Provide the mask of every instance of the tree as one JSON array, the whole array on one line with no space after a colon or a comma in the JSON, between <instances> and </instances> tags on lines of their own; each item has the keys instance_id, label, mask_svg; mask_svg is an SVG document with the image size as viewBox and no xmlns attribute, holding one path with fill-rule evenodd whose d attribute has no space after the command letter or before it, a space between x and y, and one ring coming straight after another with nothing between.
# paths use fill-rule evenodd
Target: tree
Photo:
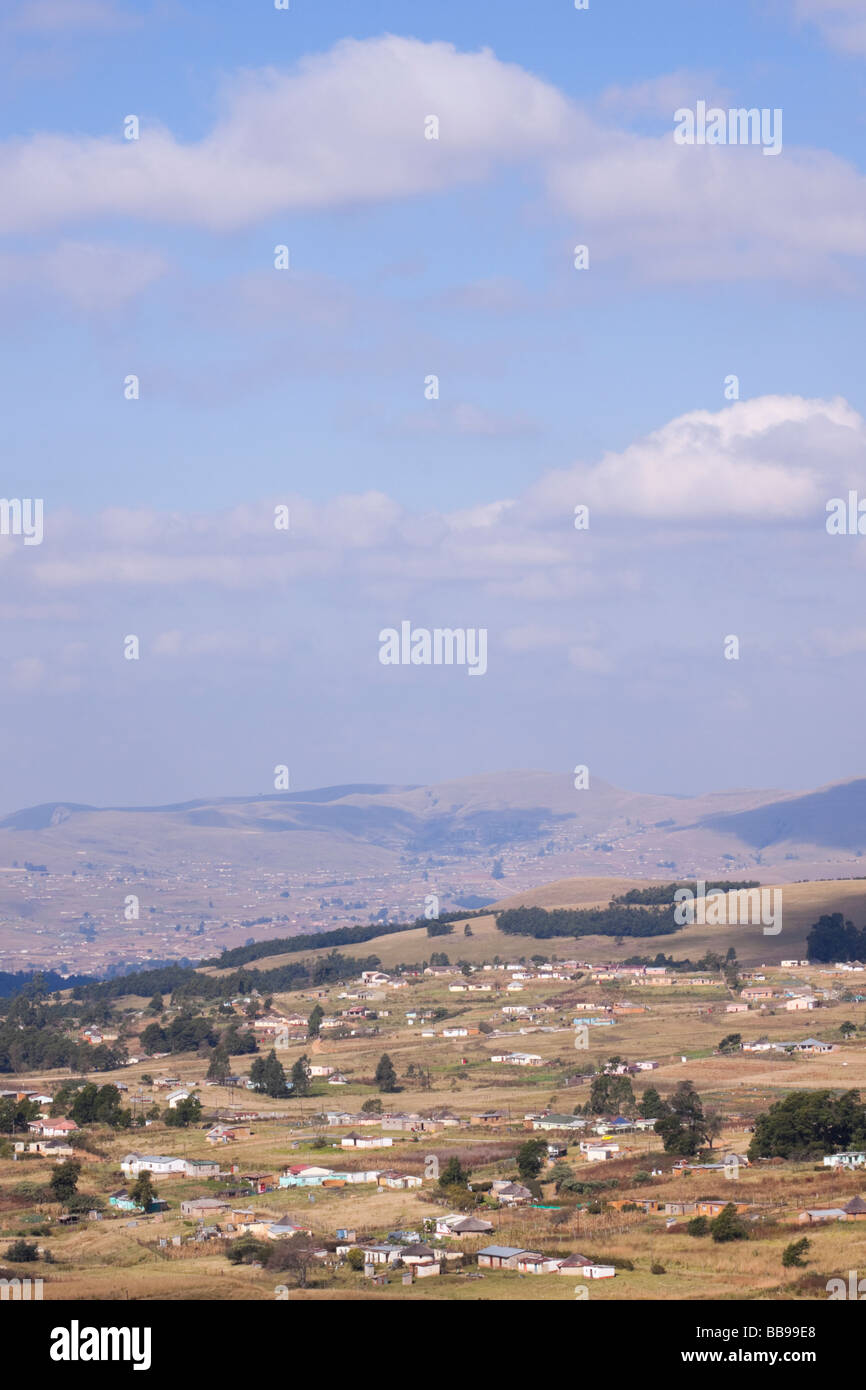
<instances>
[{"instance_id":1,"label":"tree","mask_svg":"<svg viewBox=\"0 0 866 1390\"><path fill-rule=\"evenodd\" d=\"M151 1055L169 1050L168 1039L166 1032L157 1022L148 1025L143 1031L140 1037L140 1045L144 1052Z\"/></svg>"},{"instance_id":2,"label":"tree","mask_svg":"<svg viewBox=\"0 0 866 1390\"><path fill-rule=\"evenodd\" d=\"M296 1287L306 1288L310 1269L315 1263L318 1244L303 1232L299 1232L286 1239L281 1239L272 1249L266 1265L269 1270L292 1273Z\"/></svg>"},{"instance_id":3,"label":"tree","mask_svg":"<svg viewBox=\"0 0 866 1390\"><path fill-rule=\"evenodd\" d=\"M211 1055L206 1075L208 1080L214 1080L223 1084L231 1073L231 1064L229 1055L222 1041L213 1051Z\"/></svg>"},{"instance_id":4,"label":"tree","mask_svg":"<svg viewBox=\"0 0 866 1390\"><path fill-rule=\"evenodd\" d=\"M54 1168L49 1181L49 1185L54 1199L64 1206L76 1192L82 1165L78 1160L67 1160Z\"/></svg>"},{"instance_id":5,"label":"tree","mask_svg":"<svg viewBox=\"0 0 866 1390\"><path fill-rule=\"evenodd\" d=\"M692 1082L680 1082L669 1100L669 1113L656 1120L655 1132L662 1138L665 1152L685 1157L691 1157L697 1152L706 1137L706 1125L700 1098Z\"/></svg>"},{"instance_id":6,"label":"tree","mask_svg":"<svg viewBox=\"0 0 866 1390\"><path fill-rule=\"evenodd\" d=\"M398 1080L395 1068L388 1054L382 1054L376 1069L375 1080L380 1092L391 1093L398 1091Z\"/></svg>"},{"instance_id":7,"label":"tree","mask_svg":"<svg viewBox=\"0 0 866 1390\"><path fill-rule=\"evenodd\" d=\"M822 915L810 929L807 939L808 958L814 962L843 962L862 959L866 956L866 928L858 929L849 921L844 920L841 911L833 914Z\"/></svg>"},{"instance_id":8,"label":"tree","mask_svg":"<svg viewBox=\"0 0 866 1390\"><path fill-rule=\"evenodd\" d=\"M622 1112L633 1112L635 1108L635 1099L631 1080L626 1076L618 1076L603 1072L593 1078L586 1113L601 1115L618 1114Z\"/></svg>"},{"instance_id":9,"label":"tree","mask_svg":"<svg viewBox=\"0 0 866 1390\"><path fill-rule=\"evenodd\" d=\"M361 1109L362 1113L373 1114L382 1114L382 1101L378 1098L371 1098L362 1103Z\"/></svg>"},{"instance_id":10,"label":"tree","mask_svg":"<svg viewBox=\"0 0 866 1390\"><path fill-rule=\"evenodd\" d=\"M173 1108L167 1108L163 1117L165 1123L170 1127L188 1128L191 1123L196 1123L201 1120L202 1110L201 1103L197 1097L190 1096L178 1102Z\"/></svg>"},{"instance_id":11,"label":"tree","mask_svg":"<svg viewBox=\"0 0 866 1390\"><path fill-rule=\"evenodd\" d=\"M291 1073L291 1086L293 1097L303 1097L309 1095L311 1090L311 1080L309 1074L309 1061L307 1055L303 1054L293 1065ZM277 1081L275 1076L274 1082L276 1086ZM268 1094L274 1094L271 1090Z\"/></svg>"},{"instance_id":12,"label":"tree","mask_svg":"<svg viewBox=\"0 0 866 1390\"><path fill-rule=\"evenodd\" d=\"M232 1264L246 1264L259 1263L264 1265L274 1248L269 1240L259 1240L251 1236L242 1236L229 1244L226 1250L226 1256Z\"/></svg>"},{"instance_id":13,"label":"tree","mask_svg":"<svg viewBox=\"0 0 866 1390\"><path fill-rule=\"evenodd\" d=\"M18 1102L13 1099L7 1098L0 1101L0 1133L12 1134L27 1131L28 1123L39 1116L39 1106L36 1102L22 1101Z\"/></svg>"},{"instance_id":14,"label":"tree","mask_svg":"<svg viewBox=\"0 0 866 1390\"><path fill-rule=\"evenodd\" d=\"M687 1227L687 1231L690 1236L697 1237L708 1235L710 1227L706 1216L700 1215L688 1222Z\"/></svg>"},{"instance_id":15,"label":"tree","mask_svg":"<svg viewBox=\"0 0 866 1390\"><path fill-rule=\"evenodd\" d=\"M439 1182L439 1187L459 1187L466 1188L470 1174L470 1170L464 1169L457 1154L452 1156L441 1171Z\"/></svg>"},{"instance_id":16,"label":"tree","mask_svg":"<svg viewBox=\"0 0 866 1390\"><path fill-rule=\"evenodd\" d=\"M150 1209L151 1205L156 1199L158 1194L153 1185L152 1176L149 1171L143 1171L138 1174L135 1182L128 1191L128 1197L139 1207L146 1212Z\"/></svg>"},{"instance_id":17,"label":"tree","mask_svg":"<svg viewBox=\"0 0 866 1390\"><path fill-rule=\"evenodd\" d=\"M365 1261L365 1256L363 1251L357 1247L353 1247L346 1253L346 1260L352 1270L359 1272L364 1269Z\"/></svg>"},{"instance_id":18,"label":"tree","mask_svg":"<svg viewBox=\"0 0 866 1390\"><path fill-rule=\"evenodd\" d=\"M782 1264L784 1268L797 1267L804 1267L807 1262L803 1257L810 1248L811 1243L808 1238L804 1237L788 1245L783 1252L782 1259Z\"/></svg>"},{"instance_id":19,"label":"tree","mask_svg":"<svg viewBox=\"0 0 866 1390\"><path fill-rule=\"evenodd\" d=\"M164 1003L161 993L155 993L151 999L148 1008L148 1012L158 1015L162 1013L164 1009Z\"/></svg>"},{"instance_id":20,"label":"tree","mask_svg":"<svg viewBox=\"0 0 866 1390\"><path fill-rule=\"evenodd\" d=\"M491 871L491 877L496 880L500 880L504 878L503 860L499 858L494 861Z\"/></svg>"},{"instance_id":21,"label":"tree","mask_svg":"<svg viewBox=\"0 0 866 1390\"><path fill-rule=\"evenodd\" d=\"M473 935L472 929L467 922L464 927L464 937L472 937Z\"/></svg>"},{"instance_id":22,"label":"tree","mask_svg":"<svg viewBox=\"0 0 866 1390\"><path fill-rule=\"evenodd\" d=\"M722 1038L718 1046L719 1053L727 1055L740 1051L742 1044L742 1036L738 1033L732 1033Z\"/></svg>"},{"instance_id":23,"label":"tree","mask_svg":"<svg viewBox=\"0 0 866 1390\"><path fill-rule=\"evenodd\" d=\"M839 1030L842 1036L846 1039L856 1033L856 1026L853 1022L846 1020L840 1025Z\"/></svg>"},{"instance_id":24,"label":"tree","mask_svg":"<svg viewBox=\"0 0 866 1390\"><path fill-rule=\"evenodd\" d=\"M728 1203L719 1214L710 1223L710 1232L715 1243L724 1243L747 1238L747 1228L737 1214L736 1207L733 1203Z\"/></svg>"},{"instance_id":25,"label":"tree","mask_svg":"<svg viewBox=\"0 0 866 1390\"><path fill-rule=\"evenodd\" d=\"M669 1108L663 1100L655 1087L647 1087L642 1094L638 1107L640 1115L644 1118L659 1119L669 1112Z\"/></svg>"},{"instance_id":26,"label":"tree","mask_svg":"<svg viewBox=\"0 0 866 1390\"><path fill-rule=\"evenodd\" d=\"M521 1179L526 1183L537 1178L543 1167L547 1148L546 1141L539 1139L530 1139L521 1146L516 1155L516 1162Z\"/></svg>"},{"instance_id":27,"label":"tree","mask_svg":"<svg viewBox=\"0 0 866 1390\"><path fill-rule=\"evenodd\" d=\"M325 1015L321 1006L317 1003L311 1012L308 1019L308 1038L315 1038L319 1036L321 1023Z\"/></svg>"},{"instance_id":28,"label":"tree","mask_svg":"<svg viewBox=\"0 0 866 1390\"><path fill-rule=\"evenodd\" d=\"M286 1083L285 1070L277 1058L275 1050L271 1049L267 1055L257 1057L250 1067L250 1079L256 1092L276 1098L284 1098L286 1094ZM295 1082L295 1072L303 1064L303 1087L300 1091L296 1083L294 1086L295 1094L307 1094L308 1086L306 1071L307 1058L303 1057L295 1066L292 1073L293 1082Z\"/></svg>"},{"instance_id":29,"label":"tree","mask_svg":"<svg viewBox=\"0 0 866 1390\"><path fill-rule=\"evenodd\" d=\"M704 1134L711 1150L715 1140L719 1138L724 1128L724 1122L720 1114L715 1111L707 1111L704 1120Z\"/></svg>"},{"instance_id":30,"label":"tree","mask_svg":"<svg viewBox=\"0 0 866 1390\"><path fill-rule=\"evenodd\" d=\"M856 1089L838 1096L829 1090L792 1092L757 1117L748 1153L751 1159L763 1157L806 1158L829 1152L861 1148L866 1144L866 1110Z\"/></svg>"}]
</instances>

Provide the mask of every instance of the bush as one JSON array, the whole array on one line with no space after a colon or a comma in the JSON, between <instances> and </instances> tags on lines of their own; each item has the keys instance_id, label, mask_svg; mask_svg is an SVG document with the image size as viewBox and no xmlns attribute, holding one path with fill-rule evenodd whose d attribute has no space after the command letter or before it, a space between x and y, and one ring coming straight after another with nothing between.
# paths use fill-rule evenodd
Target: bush
<instances>
[{"instance_id":1,"label":"bush","mask_svg":"<svg viewBox=\"0 0 866 1390\"><path fill-rule=\"evenodd\" d=\"M664 1266L658 1262L654 1262L651 1267L651 1273L654 1275L662 1275L666 1274L666 1270Z\"/></svg>"},{"instance_id":2,"label":"bush","mask_svg":"<svg viewBox=\"0 0 866 1390\"><path fill-rule=\"evenodd\" d=\"M273 1246L270 1241L258 1240L250 1236L243 1236L229 1243L225 1255L232 1264L240 1264L265 1263L272 1252Z\"/></svg>"},{"instance_id":3,"label":"bush","mask_svg":"<svg viewBox=\"0 0 866 1390\"><path fill-rule=\"evenodd\" d=\"M38 1257L37 1246L22 1239L13 1242L7 1249L6 1258L16 1263L28 1263L37 1261Z\"/></svg>"},{"instance_id":4,"label":"bush","mask_svg":"<svg viewBox=\"0 0 866 1390\"><path fill-rule=\"evenodd\" d=\"M710 1227L707 1218L702 1215L696 1217L689 1221L686 1228L689 1235L695 1237L701 1237L709 1234Z\"/></svg>"},{"instance_id":5,"label":"bush","mask_svg":"<svg viewBox=\"0 0 866 1390\"><path fill-rule=\"evenodd\" d=\"M365 1261L364 1253L360 1248L354 1247L347 1252L346 1259L351 1269L355 1271L360 1272L364 1269Z\"/></svg>"},{"instance_id":6,"label":"bush","mask_svg":"<svg viewBox=\"0 0 866 1390\"><path fill-rule=\"evenodd\" d=\"M710 1230L713 1240L718 1243L728 1242L747 1238L748 1232L745 1225L738 1217L734 1203L728 1203L719 1215L710 1222Z\"/></svg>"},{"instance_id":7,"label":"bush","mask_svg":"<svg viewBox=\"0 0 866 1390\"><path fill-rule=\"evenodd\" d=\"M803 1257L811 1246L808 1238L804 1237L799 1240L791 1243L785 1248L782 1257L782 1264L784 1268L799 1267L804 1267L806 1263Z\"/></svg>"}]
</instances>

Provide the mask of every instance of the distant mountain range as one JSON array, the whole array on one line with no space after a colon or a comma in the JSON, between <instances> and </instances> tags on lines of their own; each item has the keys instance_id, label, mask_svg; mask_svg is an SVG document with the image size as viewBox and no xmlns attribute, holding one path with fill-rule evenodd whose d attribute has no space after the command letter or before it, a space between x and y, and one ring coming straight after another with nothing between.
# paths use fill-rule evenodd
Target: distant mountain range
<instances>
[{"instance_id":1,"label":"distant mountain range","mask_svg":"<svg viewBox=\"0 0 866 1390\"><path fill-rule=\"evenodd\" d=\"M576 791L570 775L521 771L490 774L427 786L347 785L303 791L205 799L154 807L95 807L69 802L53 802L17 811L0 819L0 864L49 859L54 867L74 866L83 854L156 867L179 856L351 873L363 866L366 874L436 855L469 862L510 853L557 860L556 865L539 863L539 882L567 871L661 877L670 870L682 874L761 867L759 877L774 880L823 876L856 876L866 845L866 779L856 779L805 792L735 790L688 797L627 792L592 778L590 788Z\"/></svg>"}]
</instances>

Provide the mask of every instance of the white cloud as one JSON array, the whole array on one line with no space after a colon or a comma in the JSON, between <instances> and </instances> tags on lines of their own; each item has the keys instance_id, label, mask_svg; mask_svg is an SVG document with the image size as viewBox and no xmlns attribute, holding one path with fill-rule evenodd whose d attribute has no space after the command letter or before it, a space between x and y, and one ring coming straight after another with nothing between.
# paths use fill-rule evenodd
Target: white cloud
<instances>
[{"instance_id":1,"label":"white cloud","mask_svg":"<svg viewBox=\"0 0 866 1390\"><path fill-rule=\"evenodd\" d=\"M707 525L736 518L780 522L823 517L826 499L859 479L866 440L866 421L843 400L809 400L796 396L767 396L739 402L719 412L700 410L680 416L618 453L606 453L596 465L579 465L546 475L530 491L526 500L531 513L540 517L563 515L582 502L609 515L676 521L688 519Z\"/></svg>"},{"instance_id":2,"label":"white cloud","mask_svg":"<svg viewBox=\"0 0 866 1390\"><path fill-rule=\"evenodd\" d=\"M167 272L169 264L161 254L151 250L69 241L64 241L49 251L29 253L0 253L0 289L59 297L84 312L105 312L126 304Z\"/></svg>"},{"instance_id":3,"label":"white cloud","mask_svg":"<svg viewBox=\"0 0 866 1390\"><path fill-rule=\"evenodd\" d=\"M866 56L866 5L863 0L795 0L795 16L802 21L813 23L821 32L831 47L841 51L860 56Z\"/></svg>"},{"instance_id":4,"label":"white cloud","mask_svg":"<svg viewBox=\"0 0 866 1390\"><path fill-rule=\"evenodd\" d=\"M487 51L461 54L452 44L387 36L368 40L343 40L327 53L305 58L289 73L271 69L245 73L225 85L216 122L204 139L185 143L144 115L140 140L97 138L44 133L0 143L0 232L28 231L87 220L120 218L225 231L250 226L277 213L363 205L440 192L485 179L512 165L543 179L551 202L573 220L576 240L590 242L594 265L624 263L639 279L729 281L760 278L849 284L851 259L866 256L866 180L851 164L827 151L785 148L774 159L752 146L675 146L673 139L673 106L714 95L703 77L679 72L604 94L593 110L583 109L547 82ZM635 110L661 113L669 105L670 129L652 138L613 125ZM508 290L493 283L465 291L495 308L510 303ZM439 140L424 139L424 120L434 114L440 121ZM750 104L773 106L772 93L750 94Z\"/></svg>"},{"instance_id":5,"label":"white cloud","mask_svg":"<svg viewBox=\"0 0 866 1390\"><path fill-rule=\"evenodd\" d=\"M718 412L694 411L671 421L621 451L607 453L597 462L548 473L518 499L499 499L455 512L412 512L382 492L340 496L323 503L290 495L213 514L162 513L152 510L112 509L86 520L70 512L53 512L44 545L25 551L13 536L0 543L7 593L27 601L62 590L65 599L84 588L162 590L194 586L226 592L291 592L301 585L336 582L355 595L426 589L438 584L469 584L493 597L556 604L573 598L635 592L641 585L641 534L621 535L610 520L653 522L644 538L656 545L659 525L689 523L690 532L723 531L743 522L774 526L800 526L817 536L824 532L827 501L861 479L866 421L844 401L771 396L736 403ZM590 530L576 533L572 523L576 503L590 505ZM275 504L289 504L291 524L288 532L274 529ZM581 646L572 658L578 664L595 659Z\"/></svg>"},{"instance_id":6,"label":"white cloud","mask_svg":"<svg viewBox=\"0 0 866 1390\"><path fill-rule=\"evenodd\" d=\"M711 105L727 105L732 93L719 85L718 80L710 74L679 70L626 86L615 85L605 89L598 99L598 106L603 112L616 115L661 116L670 121L675 109L694 101L696 92Z\"/></svg>"},{"instance_id":7,"label":"white cloud","mask_svg":"<svg viewBox=\"0 0 866 1390\"><path fill-rule=\"evenodd\" d=\"M866 179L847 162L827 152L784 148L779 156L766 159L760 146L677 146L672 139L672 131L656 138L600 130L573 152L552 162L549 177L550 195L573 216L577 230L574 241L589 244L594 263L626 262L636 278L654 281L727 281L769 279L829 282L840 288L849 283L848 259L866 256Z\"/></svg>"},{"instance_id":8,"label":"white cloud","mask_svg":"<svg viewBox=\"0 0 866 1390\"><path fill-rule=\"evenodd\" d=\"M20 230L93 216L117 216L226 229L250 225L278 211L374 202L450 188L482 178L503 163L516 162L562 141L569 115L569 105L557 90L513 64L502 63L489 51L461 54L451 45L388 36L374 41L343 40L326 54L304 58L290 75L271 70L245 74L224 89L224 113L208 136L198 143L180 144L169 131L143 119L140 140L84 138L45 134L6 143L0 151L0 175L4 189L0 228ZM423 126L428 115L440 118L440 139L426 140Z\"/></svg>"}]
</instances>

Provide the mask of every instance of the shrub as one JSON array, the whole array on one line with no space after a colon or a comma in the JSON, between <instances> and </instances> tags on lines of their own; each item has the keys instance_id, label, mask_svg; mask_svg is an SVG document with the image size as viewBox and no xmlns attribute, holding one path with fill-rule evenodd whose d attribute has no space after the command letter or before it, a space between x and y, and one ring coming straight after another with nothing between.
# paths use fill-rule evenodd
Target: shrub
<instances>
[{"instance_id":1,"label":"shrub","mask_svg":"<svg viewBox=\"0 0 866 1390\"><path fill-rule=\"evenodd\" d=\"M710 1230L713 1240L718 1243L728 1242L747 1238L747 1228L737 1214L733 1203L728 1203L719 1215L710 1222Z\"/></svg>"},{"instance_id":2,"label":"shrub","mask_svg":"<svg viewBox=\"0 0 866 1390\"><path fill-rule=\"evenodd\" d=\"M803 1257L811 1246L808 1238L804 1237L799 1240L791 1243L783 1250L782 1263L784 1268L799 1267L804 1267L806 1263Z\"/></svg>"},{"instance_id":3,"label":"shrub","mask_svg":"<svg viewBox=\"0 0 866 1390\"><path fill-rule=\"evenodd\" d=\"M13 1242L7 1249L6 1258L16 1263L26 1263L35 1262L38 1258L37 1246L22 1239Z\"/></svg>"},{"instance_id":4,"label":"shrub","mask_svg":"<svg viewBox=\"0 0 866 1390\"><path fill-rule=\"evenodd\" d=\"M654 1275L662 1275L666 1274L666 1270L664 1266L658 1262L654 1262L651 1267L651 1273Z\"/></svg>"}]
</instances>

